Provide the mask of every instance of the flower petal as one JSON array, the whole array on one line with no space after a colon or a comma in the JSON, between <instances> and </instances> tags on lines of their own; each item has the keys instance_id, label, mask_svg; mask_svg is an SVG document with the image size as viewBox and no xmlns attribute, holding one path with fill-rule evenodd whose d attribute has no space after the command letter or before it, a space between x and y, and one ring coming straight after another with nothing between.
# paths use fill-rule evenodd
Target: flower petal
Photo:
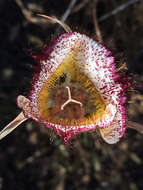
<instances>
[{"instance_id":1,"label":"flower petal","mask_svg":"<svg viewBox=\"0 0 143 190\"><path fill-rule=\"evenodd\" d=\"M100 132L103 139L109 144L113 144L118 142L123 135L125 131L125 112L124 107L120 106L118 108L118 112L117 112L113 121L112 124L105 128L100 129Z\"/></svg>"}]
</instances>

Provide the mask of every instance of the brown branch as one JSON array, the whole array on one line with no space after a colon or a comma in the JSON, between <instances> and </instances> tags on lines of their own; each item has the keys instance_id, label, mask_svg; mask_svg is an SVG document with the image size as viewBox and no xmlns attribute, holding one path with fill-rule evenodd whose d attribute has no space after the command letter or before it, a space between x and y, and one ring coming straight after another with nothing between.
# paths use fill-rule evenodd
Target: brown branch
<instances>
[{"instance_id":1,"label":"brown branch","mask_svg":"<svg viewBox=\"0 0 143 190\"><path fill-rule=\"evenodd\" d=\"M72 31L69 26L64 23L56 18L55 17L51 17L46 15L41 14L37 14L37 15L47 19L52 23L58 23L65 31L69 33L72 32Z\"/></svg>"},{"instance_id":2,"label":"brown branch","mask_svg":"<svg viewBox=\"0 0 143 190\"><path fill-rule=\"evenodd\" d=\"M141 133L142 135L143 133L143 125L140 124L132 121L128 121L127 123L127 127L135 130Z\"/></svg>"},{"instance_id":3,"label":"brown branch","mask_svg":"<svg viewBox=\"0 0 143 190\"><path fill-rule=\"evenodd\" d=\"M70 14L72 10L72 9L76 3L77 0L71 0L71 1L67 9L63 15L60 20L63 24L64 23ZM60 26L58 26L58 28L57 28L55 33L56 35L59 31L60 30Z\"/></svg>"},{"instance_id":4,"label":"brown branch","mask_svg":"<svg viewBox=\"0 0 143 190\"><path fill-rule=\"evenodd\" d=\"M94 28L96 35L97 38L100 43L104 42L103 41L101 32L98 24L97 17L97 6L98 0L93 0L93 7L92 12L93 18Z\"/></svg>"},{"instance_id":5,"label":"brown branch","mask_svg":"<svg viewBox=\"0 0 143 190\"><path fill-rule=\"evenodd\" d=\"M15 0L21 11L24 16L28 22L30 22L36 24L43 24L44 23L45 25L46 21L46 20L40 17L37 17L33 16L33 12L28 9L25 8L23 3L22 0Z\"/></svg>"}]
</instances>

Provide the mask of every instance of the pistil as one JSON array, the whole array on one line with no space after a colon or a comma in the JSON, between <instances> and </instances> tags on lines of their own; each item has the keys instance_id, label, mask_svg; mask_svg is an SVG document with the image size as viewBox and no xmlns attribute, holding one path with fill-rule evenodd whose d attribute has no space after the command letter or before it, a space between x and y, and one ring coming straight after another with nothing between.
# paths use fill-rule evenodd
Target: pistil
<instances>
[{"instance_id":1,"label":"pistil","mask_svg":"<svg viewBox=\"0 0 143 190\"><path fill-rule=\"evenodd\" d=\"M72 99L71 94L70 88L68 86L66 87L68 91L68 100L61 106L61 110L64 110L64 107L71 102L74 103L78 104L82 107L83 106L82 103L76 100Z\"/></svg>"}]
</instances>

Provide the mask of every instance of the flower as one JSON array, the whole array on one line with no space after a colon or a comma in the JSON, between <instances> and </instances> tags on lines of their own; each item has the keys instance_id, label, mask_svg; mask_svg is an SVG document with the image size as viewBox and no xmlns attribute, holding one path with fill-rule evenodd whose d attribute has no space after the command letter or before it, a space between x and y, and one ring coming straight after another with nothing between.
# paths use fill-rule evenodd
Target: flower
<instances>
[{"instance_id":1,"label":"flower","mask_svg":"<svg viewBox=\"0 0 143 190\"><path fill-rule=\"evenodd\" d=\"M17 99L17 104L22 110L19 121L23 121L30 118L52 129L63 138L66 143L74 136L81 132L98 129L100 131L101 135L106 142L110 144L117 143L124 133L126 128L125 103L126 97L125 93L127 86L120 82L120 76L117 72L116 66L114 62L114 58L111 54L111 52L102 45L83 34L76 32L66 32L53 42L49 48L50 49L44 49L40 55L34 55L35 59L39 62L39 66L34 76L32 88L28 99L20 94ZM11 125L16 127L19 123L18 122ZM5 128L9 128L10 125ZM0 135L0 136L4 131Z\"/></svg>"}]
</instances>

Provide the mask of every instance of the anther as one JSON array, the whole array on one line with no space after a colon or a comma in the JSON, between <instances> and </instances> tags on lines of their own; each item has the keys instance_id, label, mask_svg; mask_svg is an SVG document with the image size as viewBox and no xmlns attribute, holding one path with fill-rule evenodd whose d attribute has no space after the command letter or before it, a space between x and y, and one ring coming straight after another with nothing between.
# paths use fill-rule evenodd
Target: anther
<instances>
[{"instance_id":1,"label":"anther","mask_svg":"<svg viewBox=\"0 0 143 190\"><path fill-rule=\"evenodd\" d=\"M78 104L82 107L83 106L81 102L78 101L71 98L71 94L70 89L68 86L66 87L68 91L68 97L69 97L67 101L61 106L61 110L64 110L64 107L71 102L74 103Z\"/></svg>"}]
</instances>

